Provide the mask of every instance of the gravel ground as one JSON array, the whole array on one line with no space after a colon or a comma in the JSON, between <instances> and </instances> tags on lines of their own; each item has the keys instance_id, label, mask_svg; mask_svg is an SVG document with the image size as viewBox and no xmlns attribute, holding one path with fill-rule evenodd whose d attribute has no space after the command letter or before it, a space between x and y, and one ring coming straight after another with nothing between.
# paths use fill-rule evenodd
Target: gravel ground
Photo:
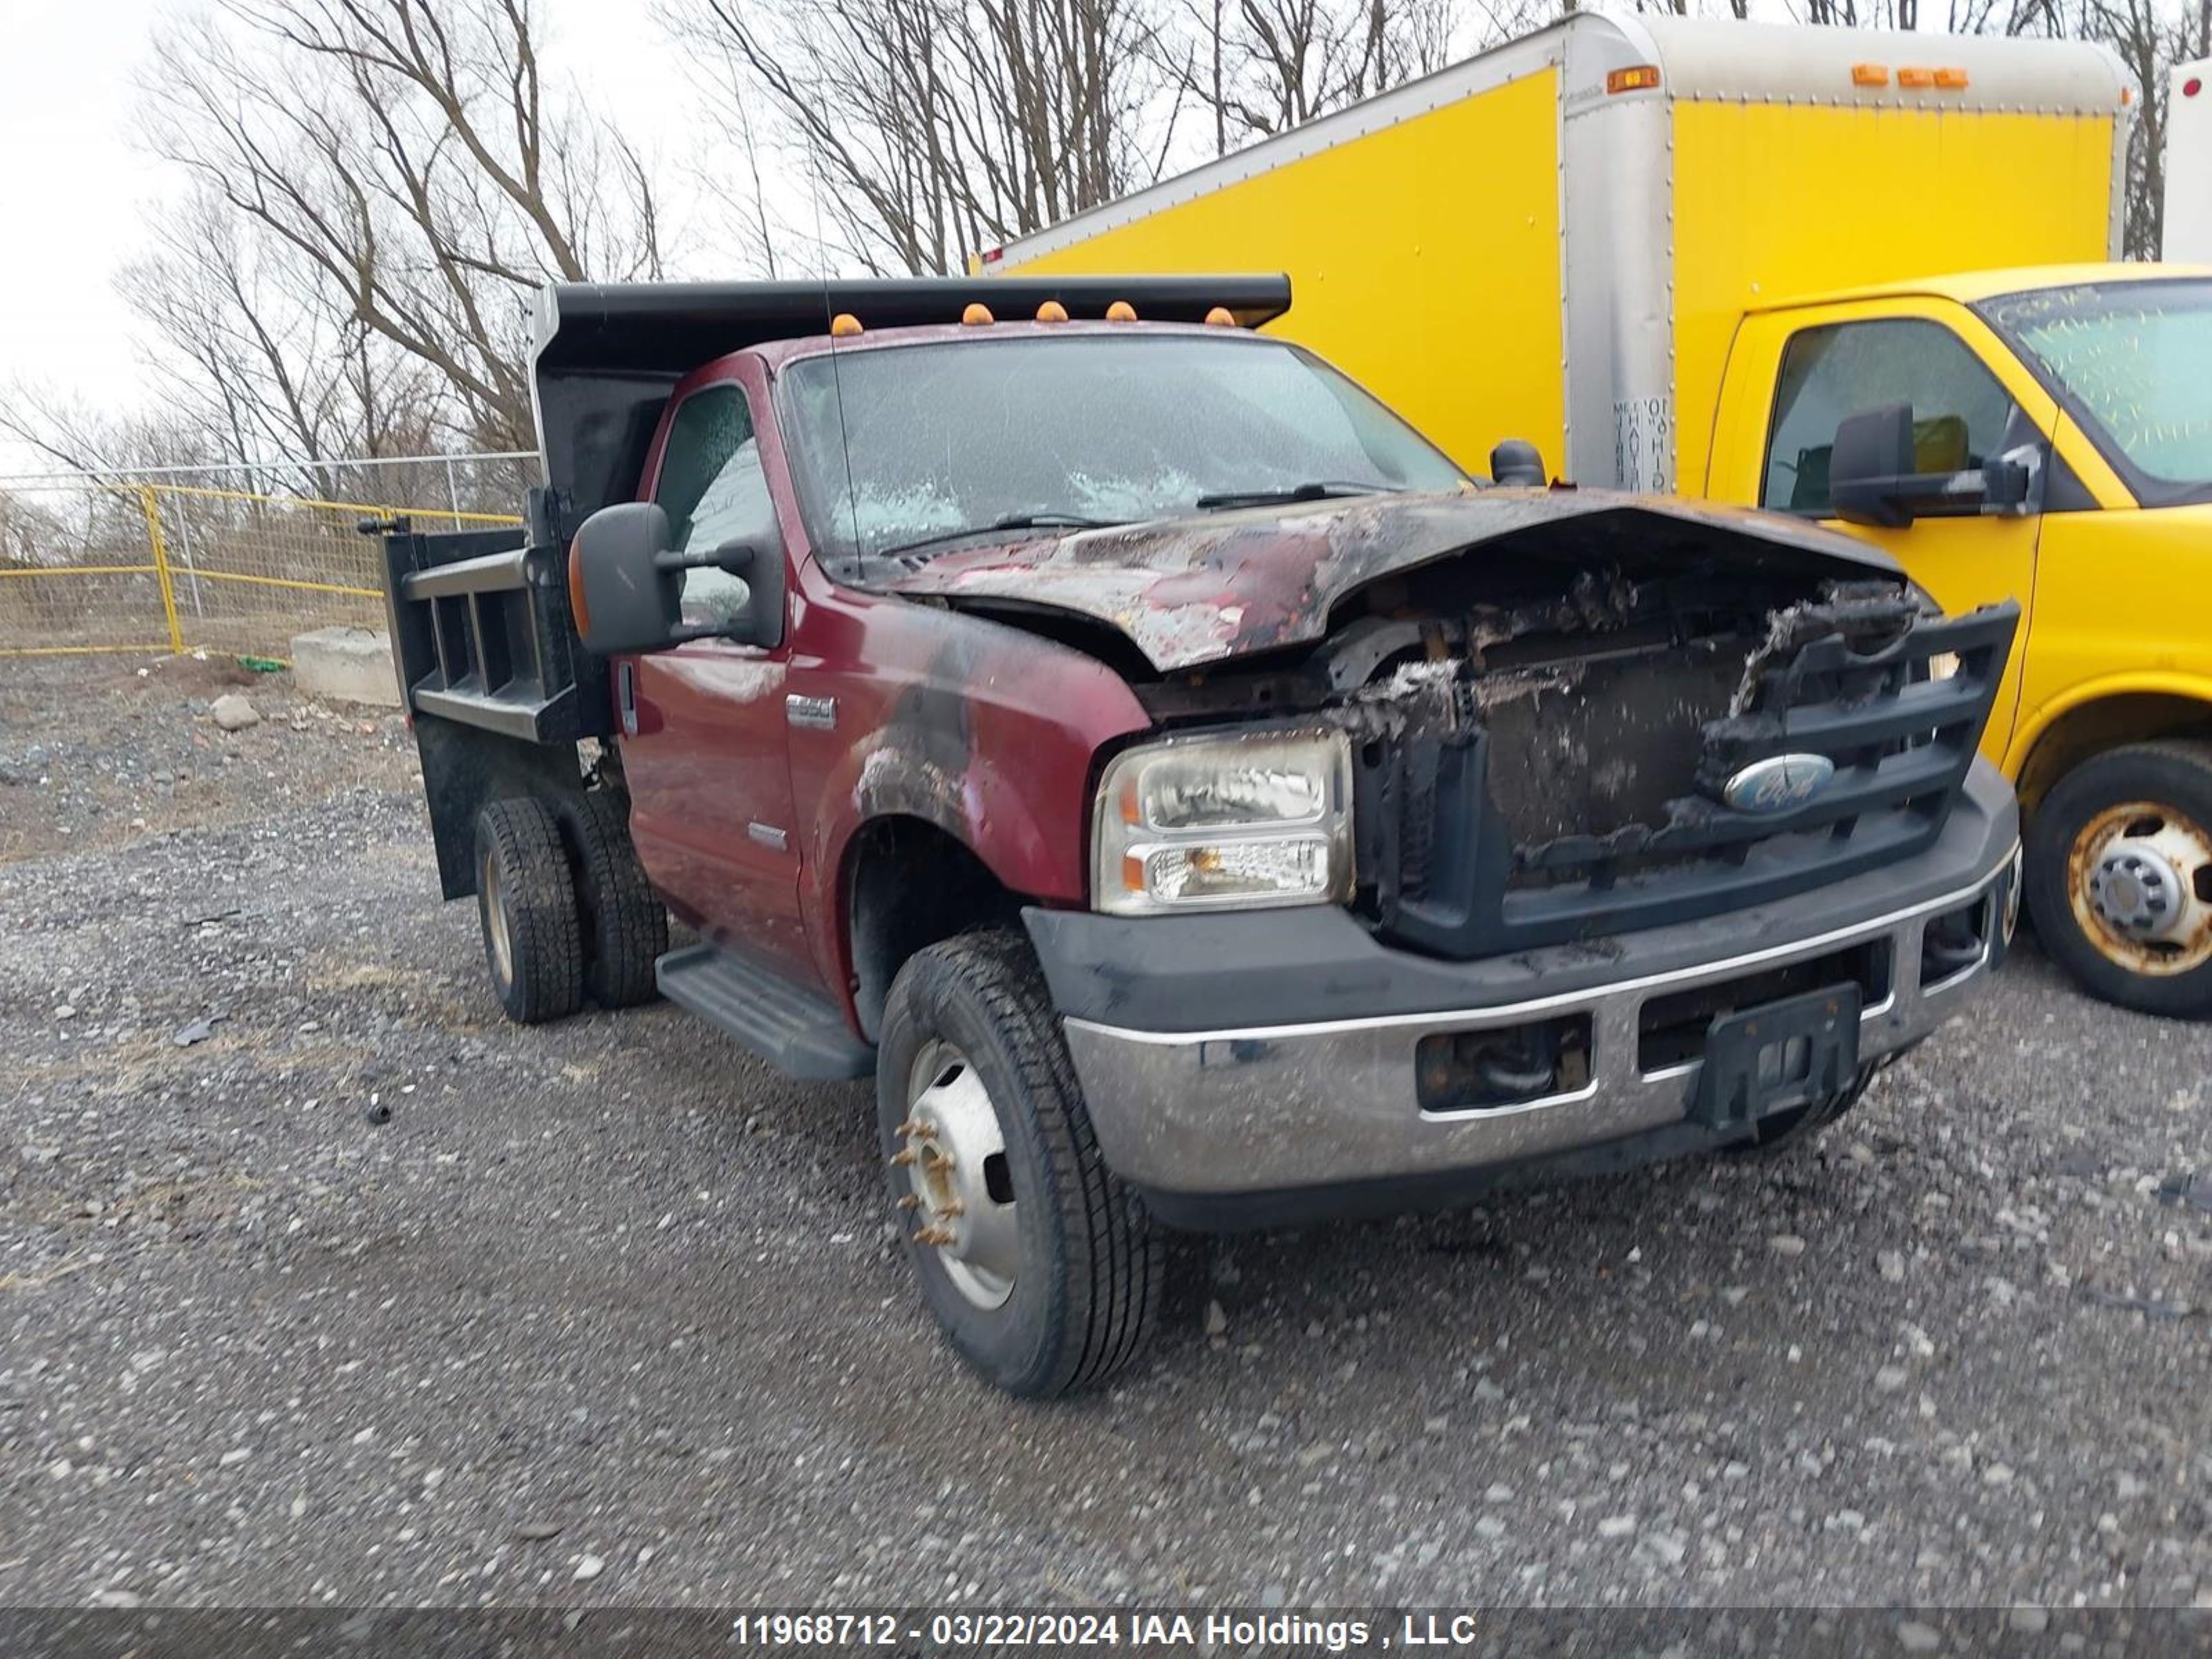
<instances>
[{"instance_id":1,"label":"gravel ground","mask_svg":"<svg viewBox=\"0 0 2212 1659\"><path fill-rule=\"evenodd\" d=\"M243 687L264 720L225 734L206 713L224 675L188 662L140 672L114 663L0 668L0 1603L1092 1601L2211 1605L2212 1031L2133 1018L2081 1000L2027 948L1978 1012L1887 1075L1861 1111L1808 1154L1781 1164L1687 1166L1522 1192L1446 1217L1231 1240L1152 1362L1110 1394L1040 1409L998 1398L947 1359L890 1249L862 1088L790 1084L665 1006L526 1031L502 1023L484 987L472 908L441 905L404 728L301 703L277 677Z\"/></svg>"}]
</instances>

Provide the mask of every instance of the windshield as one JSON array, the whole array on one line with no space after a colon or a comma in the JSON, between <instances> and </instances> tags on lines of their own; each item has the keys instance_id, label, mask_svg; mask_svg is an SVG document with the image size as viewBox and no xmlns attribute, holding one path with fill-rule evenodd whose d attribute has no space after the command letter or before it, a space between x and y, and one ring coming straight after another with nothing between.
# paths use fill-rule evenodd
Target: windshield
<instances>
[{"instance_id":1,"label":"windshield","mask_svg":"<svg viewBox=\"0 0 2212 1659\"><path fill-rule=\"evenodd\" d=\"M2085 284L2008 296L1986 306L1990 321L2039 366L2146 506L2212 498L2212 280Z\"/></svg>"},{"instance_id":2,"label":"windshield","mask_svg":"<svg viewBox=\"0 0 2212 1659\"><path fill-rule=\"evenodd\" d=\"M961 547L963 534L1006 526L1117 523L1183 514L1268 492L1315 494L1458 488L1464 475L1409 426L1340 374L1291 345L1245 335L1073 336L967 338L819 356L794 362L780 379L781 416L813 539L829 567L865 569L870 560L898 555L918 559Z\"/></svg>"}]
</instances>

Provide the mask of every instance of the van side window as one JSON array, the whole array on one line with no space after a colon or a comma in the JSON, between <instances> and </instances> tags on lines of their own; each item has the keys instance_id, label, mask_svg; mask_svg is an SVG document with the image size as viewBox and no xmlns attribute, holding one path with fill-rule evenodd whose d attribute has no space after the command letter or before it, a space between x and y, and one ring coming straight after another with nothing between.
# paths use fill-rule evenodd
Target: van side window
<instances>
[{"instance_id":1,"label":"van side window","mask_svg":"<svg viewBox=\"0 0 2212 1659\"><path fill-rule=\"evenodd\" d=\"M732 384L704 387L684 401L672 421L653 499L668 514L675 550L708 551L732 540L767 541L761 552L780 557L775 535L775 513L744 391ZM685 572L682 608L685 621L720 623L729 621L746 603L750 591L743 579L721 570L697 568Z\"/></svg>"},{"instance_id":2,"label":"van side window","mask_svg":"<svg viewBox=\"0 0 2212 1659\"><path fill-rule=\"evenodd\" d=\"M1829 463L1837 426L1846 416L1886 404L1909 401L1913 410L1917 471L1933 474L1978 468L2002 450L2015 405L1994 375L1949 329L1930 320L1876 319L1808 329L1791 336L1783 354L1760 506L1813 517L1830 516Z\"/></svg>"}]
</instances>

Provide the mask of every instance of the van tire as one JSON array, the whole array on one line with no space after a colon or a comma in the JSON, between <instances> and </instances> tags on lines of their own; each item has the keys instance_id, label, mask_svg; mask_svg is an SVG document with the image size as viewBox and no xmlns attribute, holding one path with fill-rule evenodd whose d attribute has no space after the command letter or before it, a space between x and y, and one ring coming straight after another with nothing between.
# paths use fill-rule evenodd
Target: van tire
<instances>
[{"instance_id":1,"label":"van tire","mask_svg":"<svg viewBox=\"0 0 2212 1659\"><path fill-rule=\"evenodd\" d=\"M520 1024L538 1024L565 1017L580 1006L584 978L584 954L578 901L557 816L544 802L528 796L494 799L481 811L477 822L476 872L480 921L493 989L507 1017Z\"/></svg>"},{"instance_id":2,"label":"van tire","mask_svg":"<svg viewBox=\"0 0 2212 1659\"><path fill-rule=\"evenodd\" d=\"M1048 1399L1101 1383L1125 1368L1143 1349L1164 1297L1165 1251L1139 1200L1105 1165L1036 958L1025 939L1009 929L964 933L915 954L896 974L886 1002L878 1058L878 1135L892 1200L922 1199L894 1212L925 1299L956 1352L991 1382L1016 1396ZM982 1095L978 1117L994 1116L1001 1145L981 1163L997 1156L1018 1246L1002 1304L979 1305L981 1258L962 1259L971 1241L945 1248L916 1238L934 1224L920 1175L894 1161L902 1152L936 1156L909 1125L929 1122L948 1141L946 1096L917 1082L917 1068L943 1066L939 1077L957 1079L964 1063ZM954 1225L974 1228L985 1218L965 1208ZM939 1149L977 1162L954 1143Z\"/></svg>"},{"instance_id":3,"label":"van tire","mask_svg":"<svg viewBox=\"0 0 2212 1659\"><path fill-rule=\"evenodd\" d=\"M2085 880L2094 866L2099 820L2112 821L2130 805L2141 802L2167 815L2154 835L2176 830L2180 846L2212 840L2212 742L2167 740L2124 745L2090 757L2062 776L2037 805L2028 829L2023 884L2027 906L2045 951L2094 994L2117 1006L2154 1015L2201 1018L2212 1015L2212 935L2207 933L2204 864L2185 870L2189 857L2170 864L2188 887L2183 936L2177 941L2148 946L2123 939L2098 920ZM2196 964L2166 971L2130 965L2130 957L2147 964L2168 953ZM2119 834L2136 838L2144 825L2129 823Z\"/></svg>"},{"instance_id":4,"label":"van tire","mask_svg":"<svg viewBox=\"0 0 2212 1659\"><path fill-rule=\"evenodd\" d=\"M584 940L584 990L592 1001L609 1010L637 1006L659 997L654 964L668 949L668 915L653 890L629 838L626 798L613 790L593 790L580 797L569 817L576 888Z\"/></svg>"}]
</instances>

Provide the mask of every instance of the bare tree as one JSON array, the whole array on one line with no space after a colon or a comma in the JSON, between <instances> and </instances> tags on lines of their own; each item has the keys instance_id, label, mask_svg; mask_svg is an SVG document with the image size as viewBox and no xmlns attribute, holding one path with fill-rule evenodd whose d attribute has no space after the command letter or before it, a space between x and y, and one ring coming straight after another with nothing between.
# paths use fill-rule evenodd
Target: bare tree
<instances>
[{"instance_id":1,"label":"bare tree","mask_svg":"<svg viewBox=\"0 0 2212 1659\"><path fill-rule=\"evenodd\" d=\"M2201 25L2186 7L2160 3L2158 0L2080 0L2078 17L2071 32L2110 46L2140 88L2136 125L2126 168L2128 210L2124 252L2130 258L2156 258L2162 239L2165 159L2171 72L2175 64L2190 56Z\"/></svg>"},{"instance_id":2,"label":"bare tree","mask_svg":"<svg viewBox=\"0 0 2212 1659\"><path fill-rule=\"evenodd\" d=\"M302 262L319 291L367 336L436 372L459 435L473 443L507 447L528 428L523 358L530 292L545 280L657 276L664 266L658 198L647 160L604 122L548 95L540 24L531 0L225 0L214 15L169 33L146 78L149 139L157 152L188 168L240 223Z\"/></svg>"},{"instance_id":3,"label":"bare tree","mask_svg":"<svg viewBox=\"0 0 2212 1659\"><path fill-rule=\"evenodd\" d=\"M1457 0L1186 0L1182 21L1197 44L1182 56L1183 87L1212 117L1216 155L1225 153L1237 143L1281 131L1443 66L1451 57L1461 21Z\"/></svg>"},{"instance_id":4,"label":"bare tree","mask_svg":"<svg viewBox=\"0 0 2212 1659\"><path fill-rule=\"evenodd\" d=\"M821 240L835 255L875 272L946 273L963 269L969 255L1097 204L1158 174L1176 114L1161 74L1152 0L787 0L772 9L754 0L664 0L661 17L678 40L721 65L732 103L743 112L748 92L761 94L802 163Z\"/></svg>"}]
</instances>

